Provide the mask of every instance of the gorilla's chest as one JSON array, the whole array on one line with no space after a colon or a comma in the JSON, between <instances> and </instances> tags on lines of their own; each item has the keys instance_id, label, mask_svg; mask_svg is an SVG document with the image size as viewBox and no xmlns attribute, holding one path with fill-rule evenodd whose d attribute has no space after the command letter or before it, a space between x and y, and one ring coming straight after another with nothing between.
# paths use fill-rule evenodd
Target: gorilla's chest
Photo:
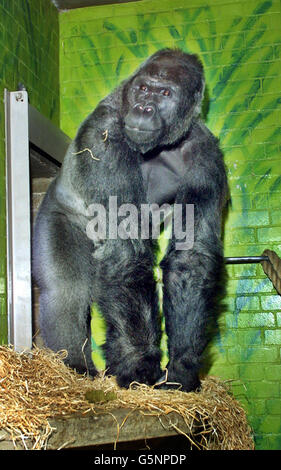
<instances>
[{"instance_id":1,"label":"gorilla's chest","mask_svg":"<svg viewBox=\"0 0 281 470\"><path fill-rule=\"evenodd\" d=\"M176 194L186 169L186 163L181 152L177 149L173 150L165 150L155 155L151 155L142 162L141 167L144 184L147 194L147 199L150 204L155 203L159 205L166 203L172 204L174 202Z\"/></svg>"}]
</instances>

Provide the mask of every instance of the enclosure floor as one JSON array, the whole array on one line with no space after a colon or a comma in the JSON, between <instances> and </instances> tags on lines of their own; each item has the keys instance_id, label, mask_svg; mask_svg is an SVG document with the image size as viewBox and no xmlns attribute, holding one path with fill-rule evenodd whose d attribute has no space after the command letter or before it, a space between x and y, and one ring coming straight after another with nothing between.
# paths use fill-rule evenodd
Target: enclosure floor
<instances>
[{"instance_id":1,"label":"enclosure floor","mask_svg":"<svg viewBox=\"0 0 281 470\"><path fill-rule=\"evenodd\" d=\"M92 448L98 450L116 450L183 449L187 450L190 449L189 441L184 436L180 436L174 429L165 429L172 422L176 423L184 431L189 432L183 420L177 413L170 413L167 419L163 418L163 422L160 422L158 416L147 416L137 410L133 411L128 409L118 409L110 412L94 415L82 416L76 414L72 417L49 420L51 427L57 430L48 438L47 450ZM14 450L14 443L9 439L7 433L7 437L2 436L3 440L0 441L0 450ZM126 426L120 428L117 423L123 423L126 419ZM18 449L23 448L18 441L17 446Z\"/></svg>"}]
</instances>

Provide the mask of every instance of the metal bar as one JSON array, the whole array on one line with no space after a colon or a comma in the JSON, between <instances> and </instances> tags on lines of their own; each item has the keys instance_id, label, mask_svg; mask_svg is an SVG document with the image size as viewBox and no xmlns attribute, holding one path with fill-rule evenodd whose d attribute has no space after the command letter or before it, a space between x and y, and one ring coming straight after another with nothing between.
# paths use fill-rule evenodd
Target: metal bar
<instances>
[{"instance_id":1,"label":"metal bar","mask_svg":"<svg viewBox=\"0 0 281 470\"><path fill-rule=\"evenodd\" d=\"M44 116L35 108L29 104L28 109L29 135L29 142L34 145L59 163L62 163L66 152L71 140L62 130L58 128L48 119Z\"/></svg>"},{"instance_id":2,"label":"metal bar","mask_svg":"<svg viewBox=\"0 0 281 470\"><path fill-rule=\"evenodd\" d=\"M226 257L225 260L225 264L243 264L258 263L262 261L269 261L269 260L268 256L244 256L240 257Z\"/></svg>"},{"instance_id":3,"label":"metal bar","mask_svg":"<svg viewBox=\"0 0 281 470\"><path fill-rule=\"evenodd\" d=\"M7 280L8 290L7 294L8 300L7 304L8 310L8 341L19 351L32 347L32 312L31 289L31 257L30 212L30 189L29 164L28 104L28 96L26 91L9 92L6 88L4 96L5 102L6 159L6 198L7 224Z\"/></svg>"}]
</instances>

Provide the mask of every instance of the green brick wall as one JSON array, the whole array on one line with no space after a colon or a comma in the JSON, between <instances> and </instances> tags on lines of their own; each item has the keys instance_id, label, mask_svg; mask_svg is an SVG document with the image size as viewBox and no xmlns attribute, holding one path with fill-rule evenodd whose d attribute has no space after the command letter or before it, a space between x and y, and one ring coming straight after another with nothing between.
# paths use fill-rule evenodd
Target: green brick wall
<instances>
[{"instance_id":1,"label":"green brick wall","mask_svg":"<svg viewBox=\"0 0 281 470\"><path fill-rule=\"evenodd\" d=\"M11 91L16 90L19 82L24 83L29 93L30 103L59 126L59 31L58 12L49 0L0 0L0 129L0 344L7 341L6 287L6 237L5 204L5 145L4 141L5 129L4 105L3 101L4 87Z\"/></svg>"},{"instance_id":2,"label":"green brick wall","mask_svg":"<svg viewBox=\"0 0 281 470\"><path fill-rule=\"evenodd\" d=\"M249 255L260 255L265 248L273 249L281 256L281 245L280 106L281 71L280 0L235 1L230 0L145 0L141 2L75 10L60 14L60 44L61 126L70 136L74 136L81 121L114 86L131 73L140 62L159 48L178 46L189 52L198 53L205 67L208 98L204 111L207 124L220 139L226 162L232 198L232 204L225 222L224 241L226 256ZM281 399L280 392L281 300L259 265L228 266L227 293L224 312L220 320L220 332L211 346L212 364L209 372L229 380L234 393L245 407L254 430L257 449L281 449Z\"/></svg>"}]
</instances>

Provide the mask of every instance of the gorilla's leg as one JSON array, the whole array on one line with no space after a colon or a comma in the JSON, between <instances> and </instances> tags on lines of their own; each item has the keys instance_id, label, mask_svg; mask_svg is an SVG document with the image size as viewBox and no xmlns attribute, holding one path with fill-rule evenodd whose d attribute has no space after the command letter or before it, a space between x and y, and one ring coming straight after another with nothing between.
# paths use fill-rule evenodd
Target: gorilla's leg
<instances>
[{"instance_id":1,"label":"gorilla's leg","mask_svg":"<svg viewBox=\"0 0 281 470\"><path fill-rule=\"evenodd\" d=\"M97 302L106 320L107 326L106 344L104 346L106 361L106 366L108 373L116 376L119 385L126 387L133 381L150 384L154 384L161 375L159 342L160 338L160 328L155 283L153 276L153 268L152 256L144 252L130 251L130 242L119 242L113 255L103 260L97 282L99 286L94 290L99 293L97 297Z\"/></svg>"},{"instance_id":2,"label":"gorilla's leg","mask_svg":"<svg viewBox=\"0 0 281 470\"><path fill-rule=\"evenodd\" d=\"M182 384L182 390L191 391L199 387L199 373L203 353L208 342L212 322L215 318L215 307L216 285L218 281L219 265L219 259L212 259L210 252L204 253L194 249L187 252L171 252L163 261L163 309L165 317L169 353L168 376L168 382L176 382Z\"/></svg>"},{"instance_id":3,"label":"gorilla's leg","mask_svg":"<svg viewBox=\"0 0 281 470\"><path fill-rule=\"evenodd\" d=\"M66 349L68 354L65 362L80 373L88 372L93 377L97 372L92 362L91 355L90 316L88 303L81 294L83 289L80 285L78 280L76 287L73 283L68 284L65 278L62 282L58 281L52 288L47 289L43 289L40 295L40 329L46 346L55 351Z\"/></svg>"},{"instance_id":4,"label":"gorilla's leg","mask_svg":"<svg viewBox=\"0 0 281 470\"><path fill-rule=\"evenodd\" d=\"M184 391L190 391L196 389L199 385L199 373L203 353L210 338L210 333L215 323L217 315L217 301L222 292L221 285L223 266L222 246L220 239L220 213L217 197L212 197L211 191L195 189L187 187L178 193L176 202L181 203L187 201L194 205L194 220L189 220L187 212L183 210L183 227L188 228L192 224L194 231L194 241L184 249L180 249L174 233L166 254L161 264L163 271L163 310L165 317L169 353L168 382L180 382Z\"/></svg>"},{"instance_id":5,"label":"gorilla's leg","mask_svg":"<svg viewBox=\"0 0 281 470\"><path fill-rule=\"evenodd\" d=\"M40 329L46 346L55 351L66 348L68 355L65 362L82 373L88 371L92 376L97 373L91 359L90 314L90 308L92 301L92 289L93 271L91 251L93 251L93 245L84 233L64 215L57 212L50 212L43 207L38 219L35 231L33 261L33 272L40 290Z\"/></svg>"}]
</instances>

